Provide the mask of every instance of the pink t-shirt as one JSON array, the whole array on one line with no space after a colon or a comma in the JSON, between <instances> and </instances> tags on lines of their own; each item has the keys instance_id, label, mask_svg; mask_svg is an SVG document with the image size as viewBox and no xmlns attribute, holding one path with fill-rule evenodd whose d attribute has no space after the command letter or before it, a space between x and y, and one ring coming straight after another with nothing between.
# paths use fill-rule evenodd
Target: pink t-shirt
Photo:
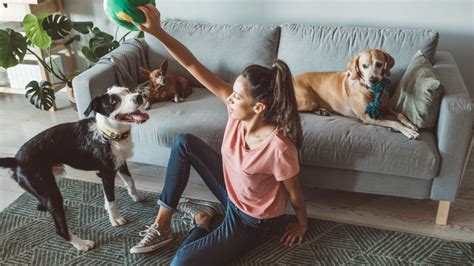
<instances>
[{"instance_id":1,"label":"pink t-shirt","mask_svg":"<svg viewBox=\"0 0 474 266\"><path fill-rule=\"evenodd\" d=\"M270 134L258 147L250 150L245 147L243 121L231 118L229 113L229 118L226 127L221 148L224 176L226 188L230 199L240 210L253 217L260 219L266 219L276 217L282 215L286 206L287 198L286 191L281 181L292 177L298 174L300 170L296 146L277 129Z\"/></svg>"}]
</instances>

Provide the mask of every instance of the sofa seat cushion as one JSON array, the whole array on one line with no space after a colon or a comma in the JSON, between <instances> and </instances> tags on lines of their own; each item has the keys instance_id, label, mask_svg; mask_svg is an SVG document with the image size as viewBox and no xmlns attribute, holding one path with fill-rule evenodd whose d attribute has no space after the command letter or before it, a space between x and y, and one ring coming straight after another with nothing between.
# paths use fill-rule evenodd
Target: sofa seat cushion
<instances>
[{"instance_id":1,"label":"sofa seat cushion","mask_svg":"<svg viewBox=\"0 0 474 266\"><path fill-rule=\"evenodd\" d=\"M309 113L301 113L304 136L304 143L300 152L302 164L307 165L363 171L418 178L430 179L437 176L440 158L437 148L434 134L430 131L421 131L421 140L410 140L400 133L390 131L384 127L363 124L356 119L343 117L334 115L325 117Z\"/></svg>"},{"instance_id":2,"label":"sofa seat cushion","mask_svg":"<svg viewBox=\"0 0 474 266\"><path fill-rule=\"evenodd\" d=\"M388 52L395 60L395 65L392 69L392 82L391 87L395 87L406 69L412 58L419 49L433 63L439 36L437 32L430 30L402 29L388 29L380 28L323 26L286 24L281 26L281 35L278 53L278 58L284 60L289 66L294 76L303 72L328 71L345 71L347 63L353 56L366 49L375 48Z\"/></svg>"},{"instance_id":3,"label":"sofa seat cushion","mask_svg":"<svg viewBox=\"0 0 474 266\"><path fill-rule=\"evenodd\" d=\"M305 138L300 154L301 163L305 165L329 167L371 172L428 179L436 176L439 164L439 157L433 133L428 131L421 133L421 140L409 140L400 133L391 132L386 128L362 124L354 119L337 116L324 117L306 113L301 113L302 123ZM133 142L141 145L160 146L170 147L178 133L191 133L201 138L219 152L227 119L227 114L225 106L219 99L204 88L194 88L193 92L183 103L166 102L154 103L149 111L150 117L149 122L133 127L132 132Z\"/></svg>"},{"instance_id":4,"label":"sofa seat cushion","mask_svg":"<svg viewBox=\"0 0 474 266\"><path fill-rule=\"evenodd\" d=\"M181 103L169 102L159 102L152 104L151 110L145 111L150 115L150 119L145 123L132 128L132 139L134 143L157 145L170 147L178 133L188 133L196 135L212 146L216 151L220 152L221 145L224 131L227 120L227 112L224 104L214 95L204 88L193 88L193 93Z\"/></svg>"}]
</instances>

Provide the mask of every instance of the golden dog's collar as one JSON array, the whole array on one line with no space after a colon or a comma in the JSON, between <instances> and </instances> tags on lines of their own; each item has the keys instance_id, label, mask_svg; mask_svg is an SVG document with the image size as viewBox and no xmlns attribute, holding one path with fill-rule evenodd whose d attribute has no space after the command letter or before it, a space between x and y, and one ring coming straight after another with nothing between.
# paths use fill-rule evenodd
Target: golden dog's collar
<instances>
[{"instance_id":1,"label":"golden dog's collar","mask_svg":"<svg viewBox=\"0 0 474 266\"><path fill-rule=\"evenodd\" d=\"M120 133L112 131L108 129L104 128L102 128L98 126L98 129L105 135L109 138L113 140L123 140L129 137L130 135L130 130L125 132Z\"/></svg>"}]
</instances>

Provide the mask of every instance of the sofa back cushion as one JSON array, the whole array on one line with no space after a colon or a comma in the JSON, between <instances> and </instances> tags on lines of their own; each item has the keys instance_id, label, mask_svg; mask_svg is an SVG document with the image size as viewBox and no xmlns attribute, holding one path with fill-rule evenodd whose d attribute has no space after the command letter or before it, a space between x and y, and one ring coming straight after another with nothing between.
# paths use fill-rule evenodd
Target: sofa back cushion
<instances>
[{"instance_id":1,"label":"sofa back cushion","mask_svg":"<svg viewBox=\"0 0 474 266\"><path fill-rule=\"evenodd\" d=\"M281 26L281 35L278 53L278 58L284 60L289 66L294 76L305 72L326 71L343 71L347 69L346 64L353 56L366 49L373 48L384 50L394 57L395 61L395 67L391 70L392 76L391 78L392 82L391 87L395 87L400 79L415 53L420 49L432 63L433 63L439 36L438 33L431 30L401 29L392 29L357 27L315 26L311 25L291 24L285 24Z\"/></svg>"},{"instance_id":2,"label":"sofa back cushion","mask_svg":"<svg viewBox=\"0 0 474 266\"><path fill-rule=\"evenodd\" d=\"M163 29L186 46L196 57L202 64L227 82L232 83L247 65L254 64L259 64L267 66L271 66L277 55L280 28L276 26L246 25L227 25L205 24L183 21L164 21L162 24ZM150 47L148 56L150 68L158 68L165 57L169 60L169 71L183 75L189 78L193 86L200 86L200 84L167 52L162 44L152 36L146 34L145 38Z\"/></svg>"}]
</instances>

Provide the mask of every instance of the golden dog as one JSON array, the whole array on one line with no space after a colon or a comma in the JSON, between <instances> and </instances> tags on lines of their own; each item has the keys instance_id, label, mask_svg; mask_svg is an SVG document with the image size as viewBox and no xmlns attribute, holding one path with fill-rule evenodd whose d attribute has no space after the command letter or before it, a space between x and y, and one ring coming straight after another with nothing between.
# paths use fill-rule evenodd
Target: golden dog
<instances>
[{"instance_id":1,"label":"golden dog","mask_svg":"<svg viewBox=\"0 0 474 266\"><path fill-rule=\"evenodd\" d=\"M366 112L366 108L374 100L374 94L369 88L374 85L385 77L391 75L390 70L395 64L394 58L384 51L374 49L366 50L355 56L348 62L347 66L349 70L344 72L310 72L301 74L294 77L294 85L298 108L298 111L303 111L314 112L320 115L330 115L327 111L344 116L358 118L365 124L377 125L398 131L410 139L419 139L418 128L410 122L406 116L401 113L395 112L388 107L389 99L389 94L385 90L380 104L380 109L393 115L396 119L391 120L385 119L373 119Z\"/></svg>"}]
</instances>

